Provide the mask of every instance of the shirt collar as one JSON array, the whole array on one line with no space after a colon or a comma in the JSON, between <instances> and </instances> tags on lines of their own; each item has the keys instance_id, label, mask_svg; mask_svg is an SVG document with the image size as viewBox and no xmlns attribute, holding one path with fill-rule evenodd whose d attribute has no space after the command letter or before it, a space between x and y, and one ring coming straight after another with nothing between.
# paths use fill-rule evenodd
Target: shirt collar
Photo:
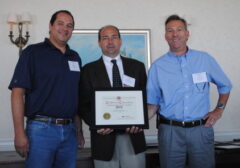
<instances>
[{"instance_id":1,"label":"shirt collar","mask_svg":"<svg viewBox=\"0 0 240 168\"><path fill-rule=\"evenodd\" d=\"M45 38L44 43L50 47L51 49L55 49L61 51L59 49L54 46L48 38ZM72 55L69 45L67 43L66 48L66 50L64 55Z\"/></svg>"},{"instance_id":2,"label":"shirt collar","mask_svg":"<svg viewBox=\"0 0 240 168\"><path fill-rule=\"evenodd\" d=\"M109 63L111 63L111 60L115 59L117 62L121 60L120 54L116 56L117 57L112 58L108 56L104 55L101 57L103 57L103 61Z\"/></svg>"},{"instance_id":3,"label":"shirt collar","mask_svg":"<svg viewBox=\"0 0 240 168\"><path fill-rule=\"evenodd\" d=\"M191 52L191 48L190 50L188 46L187 49L187 51L184 55L180 56L178 56L171 51L169 50L170 51L166 54L169 55L170 58L179 60L179 58L180 60L182 56L183 57L187 60L190 55L189 53Z\"/></svg>"}]
</instances>

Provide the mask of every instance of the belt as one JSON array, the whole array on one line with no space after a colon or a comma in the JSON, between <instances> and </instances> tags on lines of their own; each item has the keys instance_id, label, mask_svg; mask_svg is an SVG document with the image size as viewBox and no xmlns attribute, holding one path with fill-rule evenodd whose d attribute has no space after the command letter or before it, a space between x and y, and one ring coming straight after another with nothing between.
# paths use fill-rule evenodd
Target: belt
<instances>
[{"instance_id":1,"label":"belt","mask_svg":"<svg viewBox=\"0 0 240 168\"><path fill-rule=\"evenodd\" d=\"M53 124L60 125L67 125L71 123L73 123L73 119L68 118L70 119L56 118L54 118L46 116L31 116L33 117L28 117L28 120L31 120L43 122L49 122Z\"/></svg>"},{"instance_id":2,"label":"belt","mask_svg":"<svg viewBox=\"0 0 240 168\"><path fill-rule=\"evenodd\" d=\"M184 128L188 128L197 126L204 125L206 122L206 120L201 119L201 120L185 121L170 120L162 117L160 119L160 124L166 124L175 126L179 126Z\"/></svg>"}]
</instances>

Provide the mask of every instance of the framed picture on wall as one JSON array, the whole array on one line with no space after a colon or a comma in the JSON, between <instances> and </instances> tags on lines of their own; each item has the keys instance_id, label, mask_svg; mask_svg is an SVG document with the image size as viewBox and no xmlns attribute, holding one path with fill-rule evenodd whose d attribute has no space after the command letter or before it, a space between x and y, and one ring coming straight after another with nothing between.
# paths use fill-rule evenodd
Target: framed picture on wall
<instances>
[{"instance_id":1,"label":"framed picture on wall","mask_svg":"<svg viewBox=\"0 0 240 168\"><path fill-rule=\"evenodd\" d=\"M120 30L122 40L122 44L120 54L123 56L135 59L140 61L144 63L146 68L146 71L150 66L150 30L141 29L131 30L123 29L125 30ZM84 65L88 63L96 60L100 58L102 54L101 50L98 45L98 30L88 30L84 29L84 30L77 29L75 30L74 30L71 38L68 43L69 44L71 49L75 50L80 56L82 60L82 65Z\"/></svg>"}]
</instances>

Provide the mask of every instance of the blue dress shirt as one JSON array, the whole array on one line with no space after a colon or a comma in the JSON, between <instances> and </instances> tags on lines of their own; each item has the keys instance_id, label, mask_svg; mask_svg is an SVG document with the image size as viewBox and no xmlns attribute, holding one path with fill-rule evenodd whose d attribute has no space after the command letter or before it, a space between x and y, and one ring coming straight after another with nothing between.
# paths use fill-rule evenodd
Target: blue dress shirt
<instances>
[{"instance_id":1,"label":"blue dress shirt","mask_svg":"<svg viewBox=\"0 0 240 168\"><path fill-rule=\"evenodd\" d=\"M155 61L151 66L148 77L147 88L147 100L148 104L160 105L160 114L169 119L184 121L198 120L201 119L209 112L210 104L209 96L210 82L216 84L219 94L224 94L229 93L232 87L230 80L227 77L215 60L215 59L205 52L189 49L185 55L181 56L177 56L170 51Z\"/></svg>"}]
</instances>

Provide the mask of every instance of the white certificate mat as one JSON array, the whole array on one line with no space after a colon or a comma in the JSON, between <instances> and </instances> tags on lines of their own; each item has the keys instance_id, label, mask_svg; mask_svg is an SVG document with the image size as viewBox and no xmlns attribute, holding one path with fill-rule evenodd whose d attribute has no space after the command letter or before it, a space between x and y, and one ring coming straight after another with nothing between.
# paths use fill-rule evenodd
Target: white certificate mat
<instances>
[{"instance_id":1,"label":"white certificate mat","mask_svg":"<svg viewBox=\"0 0 240 168\"><path fill-rule=\"evenodd\" d=\"M96 90L95 93L95 111L94 115L95 125L97 127L109 127L122 128L130 126L141 126L146 127L146 114L145 116L146 107L144 103L144 98L143 91L141 90Z\"/></svg>"}]
</instances>

